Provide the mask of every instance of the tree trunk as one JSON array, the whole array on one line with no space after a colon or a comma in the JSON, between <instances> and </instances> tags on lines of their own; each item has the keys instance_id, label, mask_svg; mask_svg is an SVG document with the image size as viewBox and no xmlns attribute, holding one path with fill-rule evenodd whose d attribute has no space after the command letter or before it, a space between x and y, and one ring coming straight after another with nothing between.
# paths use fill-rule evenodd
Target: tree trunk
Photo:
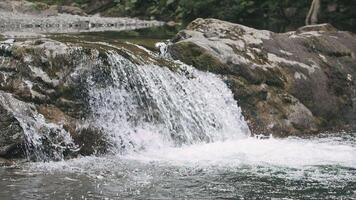
<instances>
[{"instance_id":1,"label":"tree trunk","mask_svg":"<svg viewBox=\"0 0 356 200\"><path fill-rule=\"evenodd\" d=\"M319 0L313 0L312 4L311 5L310 9L306 18L306 22L305 20L306 25L317 24L318 22L318 16L320 12L321 5L321 1Z\"/></svg>"}]
</instances>

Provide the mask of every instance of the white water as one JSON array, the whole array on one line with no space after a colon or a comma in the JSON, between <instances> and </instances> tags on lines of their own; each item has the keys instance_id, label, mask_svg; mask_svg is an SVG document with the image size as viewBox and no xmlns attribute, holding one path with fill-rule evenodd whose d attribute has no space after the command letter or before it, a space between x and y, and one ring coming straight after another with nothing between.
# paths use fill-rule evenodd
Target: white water
<instances>
[{"instance_id":1,"label":"white water","mask_svg":"<svg viewBox=\"0 0 356 200\"><path fill-rule=\"evenodd\" d=\"M71 137L69 133L63 129L63 127L56 124L46 122L45 118L40 114L34 111L35 109L33 104L26 104L20 101L13 97L8 93L0 92L0 104L5 105L7 110L12 111L12 113L21 126L22 127L25 141L25 151L26 155L29 160L43 161L56 160L60 160L64 159L63 153L69 149L73 149L76 148ZM16 135L12 137L19 137Z\"/></svg>"},{"instance_id":2,"label":"white water","mask_svg":"<svg viewBox=\"0 0 356 200\"><path fill-rule=\"evenodd\" d=\"M237 167L243 165L272 165L276 166L297 168L309 166L328 165L338 165L346 167L356 167L356 148L355 144L338 144L331 141L299 139L275 139L261 140L253 138L246 138L248 139L232 140L207 144L201 144L190 146L186 146L179 148L168 148L160 150L147 151L139 154L133 154L125 157L130 159L139 160L145 162L149 161L165 162L177 165L186 165L232 167Z\"/></svg>"},{"instance_id":3,"label":"white water","mask_svg":"<svg viewBox=\"0 0 356 200\"><path fill-rule=\"evenodd\" d=\"M215 143L188 145L180 147L173 147L157 148L139 152L132 152L124 156L120 155L104 157L87 157L75 159L67 161L44 163L37 163L31 167L31 171L42 171L52 173L60 172L86 174L95 179L116 179L117 173L131 173L124 176L135 179L139 178L150 182L153 177L144 177L156 170L160 171L171 168L175 169L179 169L179 173L191 173L197 170L201 173L205 174L216 173L220 171L235 173L235 172L260 177L271 177L296 180L302 180L309 179L321 182L326 184L330 181L342 182L347 181L356 181L356 146L355 135L351 135L350 137L336 143L341 137L336 137L307 139L293 138L260 140L252 137L243 139L213 142Z\"/></svg>"},{"instance_id":4,"label":"white water","mask_svg":"<svg viewBox=\"0 0 356 200\"><path fill-rule=\"evenodd\" d=\"M101 87L94 83L91 89L91 105L94 115L95 124L106 132L112 140L115 153L139 151L150 149L160 149L166 147L175 147L183 145L190 145L200 143L209 143L217 141L222 141L240 138L246 138L249 134L249 129L231 92L220 78L212 74L198 71L186 65L176 63L180 67L174 71L167 68L154 65L136 65L115 52L108 53L109 63L112 68L111 76L113 80L112 85Z\"/></svg>"}]
</instances>

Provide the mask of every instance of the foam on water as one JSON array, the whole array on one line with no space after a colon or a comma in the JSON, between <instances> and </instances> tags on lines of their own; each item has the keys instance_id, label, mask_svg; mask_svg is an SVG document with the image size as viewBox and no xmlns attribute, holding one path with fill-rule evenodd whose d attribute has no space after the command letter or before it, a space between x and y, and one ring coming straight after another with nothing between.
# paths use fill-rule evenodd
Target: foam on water
<instances>
[{"instance_id":1,"label":"foam on water","mask_svg":"<svg viewBox=\"0 0 356 200\"><path fill-rule=\"evenodd\" d=\"M336 166L356 169L356 141L346 142L335 142L331 139L326 140L318 138L314 139L289 138L285 139L273 139L261 140L250 137L251 138L225 141L219 141L212 143L190 145L186 145L181 147L167 147L157 146L148 150L137 152L132 152L126 155L118 155L99 158L95 157L87 157L75 159L68 161L41 163L36 164L37 167L50 170L67 170L69 171L84 168L90 172L89 168L98 169L105 169L105 165L116 165L114 163L137 161L141 163L155 163L162 166L193 167L213 168L232 168L248 166L259 166L276 167L300 169L311 167L330 166Z\"/></svg>"},{"instance_id":2,"label":"foam on water","mask_svg":"<svg viewBox=\"0 0 356 200\"><path fill-rule=\"evenodd\" d=\"M356 168L356 146L349 144L335 143L331 141L300 139L295 138L287 139L275 139L261 140L253 138L233 140L219 142L174 148L158 149L134 154L126 156L126 158L147 162L148 161L167 162L176 165L219 166L230 167L245 165L272 165L276 166L298 168L310 166L335 165L346 167Z\"/></svg>"}]
</instances>

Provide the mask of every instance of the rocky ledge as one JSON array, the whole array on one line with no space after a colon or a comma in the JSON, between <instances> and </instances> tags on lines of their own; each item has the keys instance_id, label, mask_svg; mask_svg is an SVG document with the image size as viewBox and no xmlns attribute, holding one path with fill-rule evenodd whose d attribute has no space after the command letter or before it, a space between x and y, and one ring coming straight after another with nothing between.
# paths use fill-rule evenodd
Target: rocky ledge
<instances>
[{"instance_id":1,"label":"rocky ledge","mask_svg":"<svg viewBox=\"0 0 356 200\"><path fill-rule=\"evenodd\" d=\"M352 33L337 30L329 24L325 24L303 27L294 32L280 33L275 33L263 30L257 30L240 25L214 19L196 19L186 29L178 33L168 50L174 59L178 59L199 69L222 75L226 80L233 92L253 133L258 134L272 134L278 136L304 135L328 131L355 131L356 127L356 37Z\"/></svg>"},{"instance_id":2,"label":"rocky ledge","mask_svg":"<svg viewBox=\"0 0 356 200\"><path fill-rule=\"evenodd\" d=\"M59 160L80 155L98 155L107 153L112 145L100 129L94 125L90 105L90 98L89 91L92 84L104 87L110 85L111 77L111 67L108 63L107 51L115 51L136 63L143 64L145 60L154 60L149 58L150 54L136 45L121 43L110 44L78 41L57 41L45 38L34 40L24 40L20 41L10 40L2 41L0 45L0 157L7 158L23 158L26 154L30 160ZM35 145L41 143L40 147Z\"/></svg>"}]
</instances>

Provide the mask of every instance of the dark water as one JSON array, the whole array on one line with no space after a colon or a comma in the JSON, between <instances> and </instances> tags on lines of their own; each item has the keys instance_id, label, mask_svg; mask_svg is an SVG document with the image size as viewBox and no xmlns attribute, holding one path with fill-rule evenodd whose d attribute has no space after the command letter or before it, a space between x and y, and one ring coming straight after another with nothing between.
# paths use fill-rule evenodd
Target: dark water
<instances>
[{"instance_id":1,"label":"dark water","mask_svg":"<svg viewBox=\"0 0 356 200\"><path fill-rule=\"evenodd\" d=\"M50 34L49 37L59 40L66 41L69 39L71 41L75 40L96 41L100 41L109 43L118 42L127 42L137 44L146 48L150 50L156 50L155 45L156 43L168 40L174 37L178 32L180 27L160 26L162 27L153 27L141 29L121 31L114 31L94 32L63 34Z\"/></svg>"},{"instance_id":2,"label":"dark water","mask_svg":"<svg viewBox=\"0 0 356 200\"><path fill-rule=\"evenodd\" d=\"M0 186L0 199L356 199L356 150L355 135L348 135L347 137L327 136L323 138L301 139L296 138L282 139L259 140L250 138L240 140L188 146L180 148L167 148L151 150L124 156L111 156L99 158L90 157L60 162L42 163L24 163L14 167L0 168L1 181Z\"/></svg>"}]
</instances>

